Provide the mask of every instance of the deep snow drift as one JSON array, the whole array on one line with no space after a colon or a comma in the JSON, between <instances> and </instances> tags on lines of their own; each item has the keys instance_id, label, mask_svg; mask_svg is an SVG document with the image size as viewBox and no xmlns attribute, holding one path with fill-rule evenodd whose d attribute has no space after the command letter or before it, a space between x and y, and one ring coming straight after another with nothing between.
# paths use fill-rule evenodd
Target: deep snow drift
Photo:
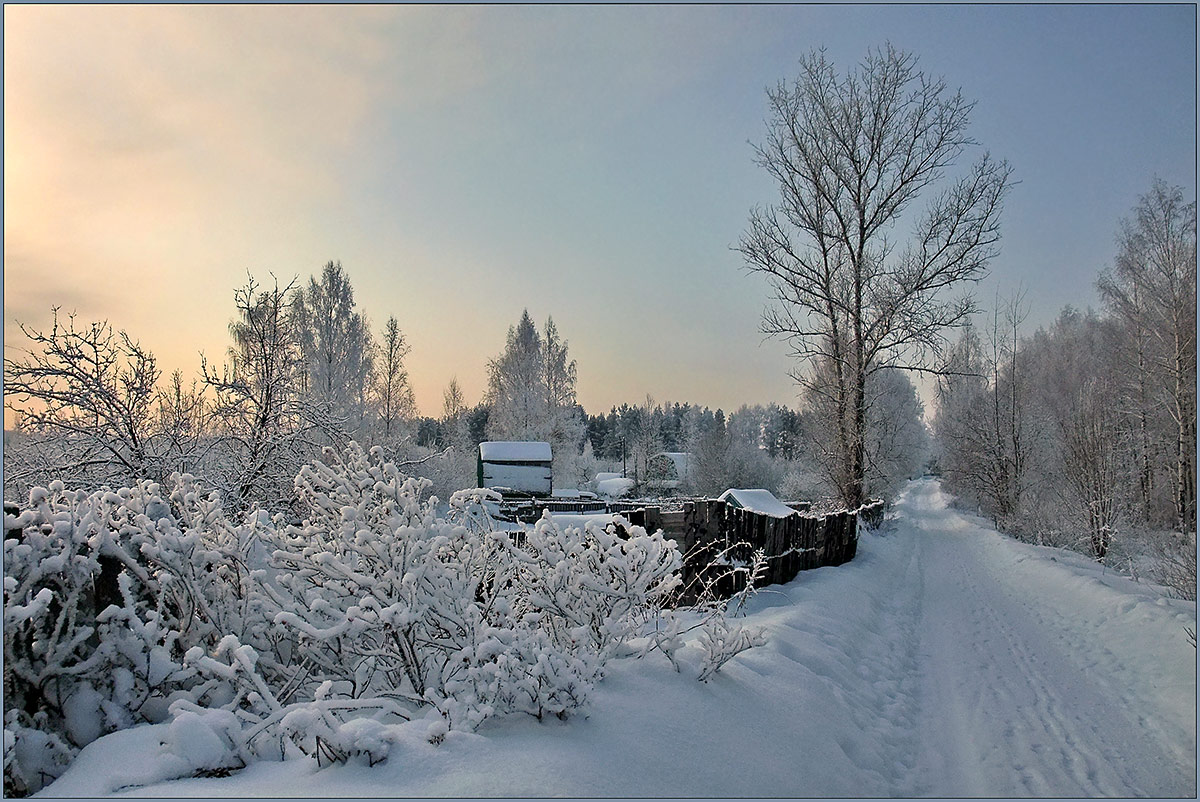
<instances>
[{"instance_id":1,"label":"deep snow drift","mask_svg":"<svg viewBox=\"0 0 1200 802\"><path fill-rule=\"evenodd\" d=\"M1195 624L1195 603L1165 599L1159 589L1108 572L1078 555L1020 544L951 509L935 481L910 484L883 535L864 535L852 563L802 573L788 585L764 589L751 603L749 623L767 628L768 644L737 656L707 683L697 682L698 650L682 651L683 673L678 675L661 655L615 662L583 714L564 721L490 720L477 734L451 732L439 746L416 740L376 767L354 764L319 769L311 759L256 764L229 777L156 782L169 775L156 747L166 725L141 727L104 737L86 748L68 772L40 795L253 796L722 796L1196 796L1196 655L1183 630Z\"/></svg>"}]
</instances>

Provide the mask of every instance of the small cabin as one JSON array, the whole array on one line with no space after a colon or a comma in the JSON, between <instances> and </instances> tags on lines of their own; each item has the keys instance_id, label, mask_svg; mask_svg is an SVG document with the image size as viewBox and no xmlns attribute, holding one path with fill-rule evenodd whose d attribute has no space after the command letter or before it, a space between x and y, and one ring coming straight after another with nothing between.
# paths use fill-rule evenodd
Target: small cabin
<instances>
[{"instance_id":1,"label":"small cabin","mask_svg":"<svg viewBox=\"0 0 1200 802\"><path fill-rule=\"evenodd\" d=\"M478 487L510 492L517 494L542 497L550 496L553 492L552 475L552 454L550 444L546 442L526 441L490 441L479 444L477 471Z\"/></svg>"}]
</instances>

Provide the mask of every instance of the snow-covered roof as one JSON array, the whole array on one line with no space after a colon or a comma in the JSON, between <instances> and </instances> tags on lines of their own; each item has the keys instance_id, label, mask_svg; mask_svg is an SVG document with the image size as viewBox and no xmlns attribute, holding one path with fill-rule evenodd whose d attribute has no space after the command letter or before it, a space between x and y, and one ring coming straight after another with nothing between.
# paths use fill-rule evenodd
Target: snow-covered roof
<instances>
[{"instance_id":1,"label":"snow-covered roof","mask_svg":"<svg viewBox=\"0 0 1200 802\"><path fill-rule=\"evenodd\" d=\"M623 496L631 490L635 483L634 479L624 478L618 477L602 480L597 482L597 492L604 496L615 498Z\"/></svg>"},{"instance_id":2,"label":"snow-covered roof","mask_svg":"<svg viewBox=\"0 0 1200 802\"><path fill-rule=\"evenodd\" d=\"M719 500L729 502L738 507L757 513L778 518L784 518L798 513L780 502L771 492L764 489L729 489L720 496Z\"/></svg>"},{"instance_id":3,"label":"snow-covered roof","mask_svg":"<svg viewBox=\"0 0 1200 802\"><path fill-rule=\"evenodd\" d=\"M491 441L480 443L480 457L485 461L493 461L548 462L552 460L552 456L550 444L546 442L530 441Z\"/></svg>"},{"instance_id":4,"label":"snow-covered roof","mask_svg":"<svg viewBox=\"0 0 1200 802\"><path fill-rule=\"evenodd\" d=\"M615 472L598 472L595 477L595 482L599 483L606 480L617 478L622 478L622 474Z\"/></svg>"},{"instance_id":5,"label":"snow-covered roof","mask_svg":"<svg viewBox=\"0 0 1200 802\"><path fill-rule=\"evenodd\" d=\"M552 494L553 498L569 499L573 500L580 499L596 499L595 493L569 488L562 488L560 489L555 489Z\"/></svg>"}]
</instances>

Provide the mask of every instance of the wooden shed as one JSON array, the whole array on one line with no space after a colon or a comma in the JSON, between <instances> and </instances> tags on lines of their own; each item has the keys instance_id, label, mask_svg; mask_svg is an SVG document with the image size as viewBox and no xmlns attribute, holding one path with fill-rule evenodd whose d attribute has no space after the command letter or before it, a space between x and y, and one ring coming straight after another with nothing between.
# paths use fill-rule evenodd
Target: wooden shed
<instances>
[{"instance_id":1,"label":"wooden shed","mask_svg":"<svg viewBox=\"0 0 1200 802\"><path fill-rule=\"evenodd\" d=\"M477 468L478 487L540 497L549 496L553 493L552 470L552 451L549 443L534 441L490 441L479 444Z\"/></svg>"}]
</instances>

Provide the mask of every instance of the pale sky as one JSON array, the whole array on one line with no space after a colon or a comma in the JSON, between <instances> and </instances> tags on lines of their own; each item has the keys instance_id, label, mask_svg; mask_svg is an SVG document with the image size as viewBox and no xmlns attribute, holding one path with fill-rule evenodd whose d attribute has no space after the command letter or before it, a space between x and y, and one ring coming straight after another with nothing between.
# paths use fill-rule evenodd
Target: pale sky
<instances>
[{"instance_id":1,"label":"pale sky","mask_svg":"<svg viewBox=\"0 0 1200 802\"><path fill-rule=\"evenodd\" d=\"M425 414L439 414L445 384L456 375L470 404L483 394L486 362L502 350L506 331L527 307L539 325L551 314L578 364L580 402L593 414L646 397L734 409L742 403L797 403L786 346L758 334L767 285L745 272L735 246L752 206L774 202L777 188L754 162L751 143L763 140L767 86L796 75L798 57L822 45L841 70L886 41L920 56L920 65L977 101L971 133L993 156L1010 161L1017 181L1002 219L1002 253L977 293L984 303L1022 283L1030 290L1031 327L1050 322L1064 304L1095 305L1095 274L1112 263L1116 227L1156 176L1196 194L1196 13L1194 5L916 6L16 6L4 6L4 354L22 342L15 321L43 327L54 304L123 329L157 354L162 370L198 374L201 352L222 362L235 290L247 276L306 279L332 258L342 261L376 333L393 313L413 346L408 363L418 404Z\"/></svg>"}]
</instances>

